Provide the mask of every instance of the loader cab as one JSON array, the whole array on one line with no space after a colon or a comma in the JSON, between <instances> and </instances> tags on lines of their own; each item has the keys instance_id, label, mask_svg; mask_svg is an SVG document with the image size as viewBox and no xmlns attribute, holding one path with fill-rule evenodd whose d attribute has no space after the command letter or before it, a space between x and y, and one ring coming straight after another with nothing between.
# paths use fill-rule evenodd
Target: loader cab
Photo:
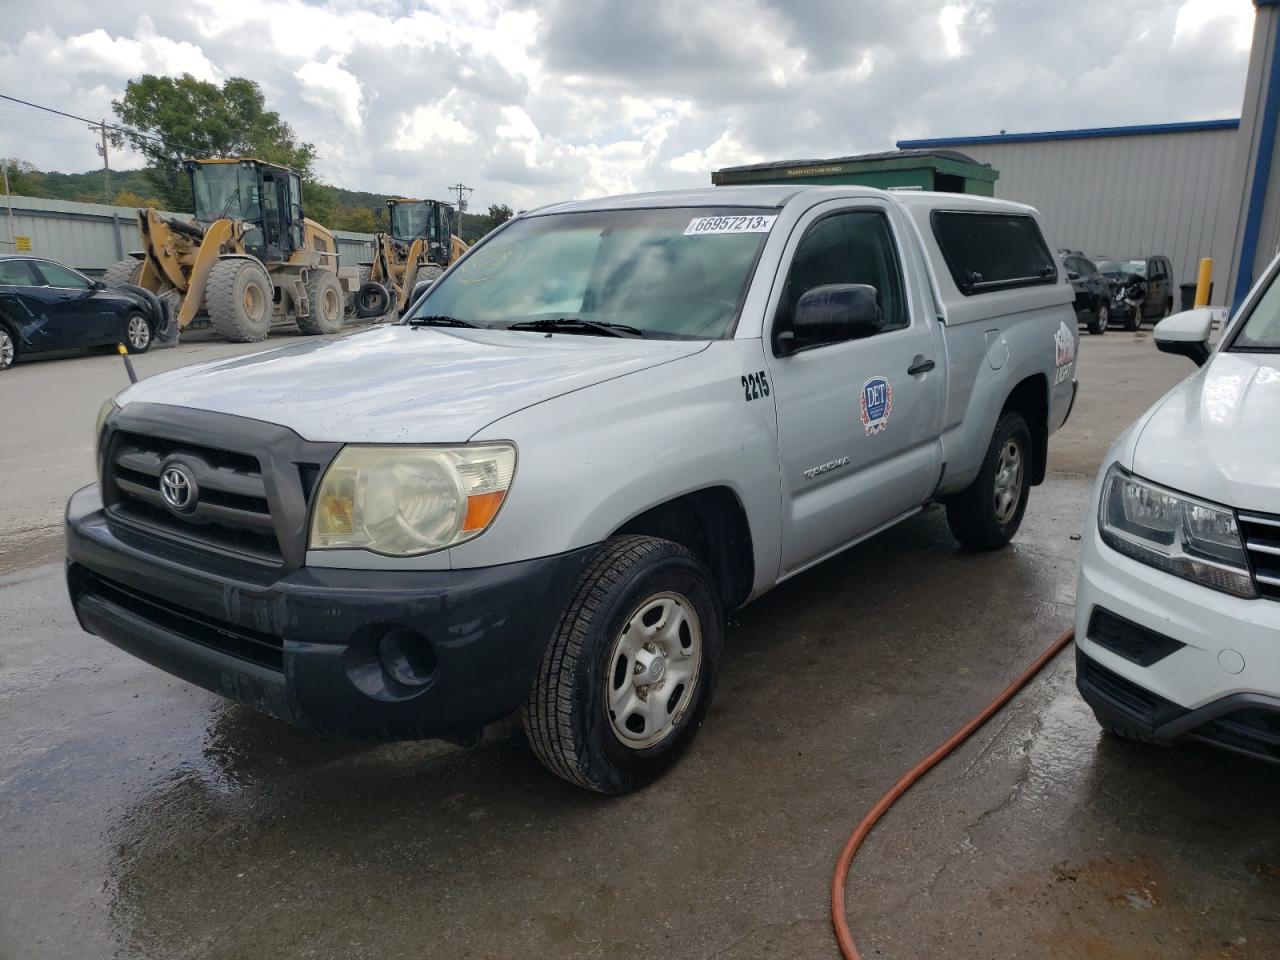
<instances>
[{"instance_id":1,"label":"loader cab","mask_svg":"<svg viewBox=\"0 0 1280 960\"><path fill-rule=\"evenodd\" d=\"M432 200L415 200L398 198L388 200L390 232L393 239L401 243L410 244L415 240L421 238L427 241L429 260L436 261L448 257L450 238L456 231L454 208L449 204Z\"/></svg>"},{"instance_id":2,"label":"loader cab","mask_svg":"<svg viewBox=\"0 0 1280 960\"><path fill-rule=\"evenodd\" d=\"M253 159L215 160L188 161L186 165L191 177L197 222L206 227L218 219L227 218L244 221L249 226L244 235L245 252L267 263L288 261L293 252L303 247L303 213L300 177L287 167Z\"/></svg>"}]
</instances>

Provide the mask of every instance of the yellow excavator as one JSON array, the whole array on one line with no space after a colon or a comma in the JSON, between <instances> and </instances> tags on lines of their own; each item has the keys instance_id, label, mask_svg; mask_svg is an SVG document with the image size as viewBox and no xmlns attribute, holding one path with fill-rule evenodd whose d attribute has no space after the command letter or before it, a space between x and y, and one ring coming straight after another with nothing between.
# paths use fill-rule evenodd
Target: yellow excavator
<instances>
[{"instance_id":1,"label":"yellow excavator","mask_svg":"<svg viewBox=\"0 0 1280 960\"><path fill-rule=\"evenodd\" d=\"M251 158L191 160L184 164L191 178L195 204L194 221L183 221L145 208L138 211L138 225L144 249L108 268L102 280L109 286L134 285L154 293L172 319L171 333L186 329L199 313L205 313L215 331L228 341L251 342L265 339L275 323L294 323L303 334L333 334L341 328L347 295L359 284L356 269L340 269L336 239L330 231L304 216L300 177L287 167Z\"/></svg>"},{"instance_id":2,"label":"yellow excavator","mask_svg":"<svg viewBox=\"0 0 1280 960\"><path fill-rule=\"evenodd\" d=\"M387 201L389 231L377 234L374 243L374 257L371 263L361 269L361 284L354 299L355 313L362 318L382 316L394 309L397 315L403 314L420 293L440 276L469 246L458 237L458 222L454 207L442 201L401 198L392 198Z\"/></svg>"}]
</instances>

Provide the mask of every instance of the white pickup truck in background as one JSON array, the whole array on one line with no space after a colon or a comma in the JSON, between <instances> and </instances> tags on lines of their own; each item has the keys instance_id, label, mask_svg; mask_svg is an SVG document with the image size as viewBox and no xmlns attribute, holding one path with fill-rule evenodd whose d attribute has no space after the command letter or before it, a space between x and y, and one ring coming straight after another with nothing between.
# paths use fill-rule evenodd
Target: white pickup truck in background
<instances>
[{"instance_id":1,"label":"white pickup truck in background","mask_svg":"<svg viewBox=\"0 0 1280 960\"><path fill-rule=\"evenodd\" d=\"M1075 394L1076 324L1072 295L1030 207L953 194L892 194L861 187L758 186L617 197L553 206L521 215L489 235L440 278L401 325L173 371L132 386L104 408L98 425L100 482L73 495L67 511L68 584L83 627L173 673L256 708L319 731L391 738L442 736L470 740L487 724L519 709L532 748L554 773L590 789L617 794L648 783L679 756L703 721L716 683L726 612L940 499L957 539L975 549L1002 547L1020 526L1030 487L1044 480L1048 436L1067 419Z\"/></svg>"}]
</instances>

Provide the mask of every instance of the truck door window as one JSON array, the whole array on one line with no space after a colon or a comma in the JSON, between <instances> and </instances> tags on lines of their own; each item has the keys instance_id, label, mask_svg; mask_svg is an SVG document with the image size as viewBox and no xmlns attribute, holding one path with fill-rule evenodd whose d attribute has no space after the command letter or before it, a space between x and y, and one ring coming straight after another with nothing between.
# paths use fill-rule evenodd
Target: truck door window
<instances>
[{"instance_id":1,"label":"truck door window","mask_svg":"<svg viewBox=\"0 0 1280 960\"><path fill-rule=\"evenodd\" d=\"M794 255L775 322L776 330L787 330L796 305L803 294L816 287L831 284L866 284L876 288L883 316L881 332L904 328L909 322L897 252L886 217L878 211L859 210L834 213L820 219L808 228Z\"/></svg>"}]
</instances>

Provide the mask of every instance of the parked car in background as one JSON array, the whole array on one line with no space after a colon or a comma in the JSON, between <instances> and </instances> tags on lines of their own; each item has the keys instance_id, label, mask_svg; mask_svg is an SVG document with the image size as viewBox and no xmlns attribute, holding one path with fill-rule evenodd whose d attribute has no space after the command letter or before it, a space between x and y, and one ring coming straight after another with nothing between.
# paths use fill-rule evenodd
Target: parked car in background
<instances>
[{"instance_id":1,"label":"parked car in background","mask_svg":"<svg viewBox=\"0 0 1280 960\"><path fill-rule=\"evenodd\" d=\"M124 343L133 354L148 350L158 322L152 305L142 295L107 286L55 261L18 255L0 256L0 370L12 365L17 356L53 350Z\"/></svg>"},{"instance_id":2,"label":"parked car in background","mask_svg":"<svg viewBox=\"0 0 1280 960\"><path fill-rule=\"evenodd\" d=\"M1173 311L1173 272L1171 263L1167 257L1158 255L1145 257L1099 258L1095 260L1097 268L1112 286L1111 315L1114 320L1122 321L1127 329L1136 331L1144 320L1154 320L1169 316Z\"/></svg>"},{"instance_id":3,"label":"parked car in background","mask_svg":"<svg viewBox=\"0 0 1280 960\"><path fill-rule=\"evenodd\" d=\"M1062 259L1067 277L1075 292L1075 309L1080 323L1086 326L1090 334L1104 334L1110 324L1112 293L1110 284L1090 259L1081 254L1067 252Z\"/></svg>"},{"instance_id":4,"label":"parked car in background","mask_svg":"<svg viewBox=\"0 0 1280 960\"><path fill-rule=\"evenodd\" d=\"M1278 258L1211 351L1208 342L1216 310L1202 307L1175 315L1157 324L1153 335L1160 350L1186 355L1201 367L1121 434L1103 463L1082 539L1077 595L1076 633L1078 687L1105 729L1121 736L1162 744L1187 737L1248 754L1280 762L1280 430L1280 262Z\"/></svg>"}]
</instances>

